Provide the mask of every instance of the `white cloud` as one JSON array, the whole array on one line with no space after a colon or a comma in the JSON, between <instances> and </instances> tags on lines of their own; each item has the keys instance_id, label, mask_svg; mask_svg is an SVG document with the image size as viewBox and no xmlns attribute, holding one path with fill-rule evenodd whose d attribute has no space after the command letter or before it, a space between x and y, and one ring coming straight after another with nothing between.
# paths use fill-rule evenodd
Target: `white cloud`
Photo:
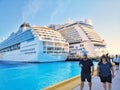
<instances>
[{"instance_id":1,"label":"white cloud","mask_svg":"<svg viewBox=\"0 0 120 90\"><path fill-rule=\"evenodd\" d=\"M50 22L51 20L51 24L52 23L57 20L60 19L60 17L59 19L60 15L64 15L64 14L68 12L66 11L70 8L67 7L72 3L72 0L60 0L56 1L56 3L57 5L51 15Z\"/></svg>"},{"instance_id":2,"label":"white cloud","mask_svg":"<svg viewBox=\"0 0 120 90\"><path fill-rule=\"evenodd\" d=\"M32 17L33 19L35 15L39 12L40 8L40 0L30 0L27 2L26 3L23 8L22 15L22 19L23 23L25 21L29 21Z\"/></svg>"}]
</instances>

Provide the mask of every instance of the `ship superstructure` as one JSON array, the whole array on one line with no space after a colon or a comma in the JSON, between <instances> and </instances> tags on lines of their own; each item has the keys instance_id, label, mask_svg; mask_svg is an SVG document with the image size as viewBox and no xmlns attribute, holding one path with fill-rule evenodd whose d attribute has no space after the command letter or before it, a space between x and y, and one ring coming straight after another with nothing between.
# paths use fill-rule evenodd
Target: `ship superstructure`
<instances>
[{"instance_id":1,"label":"ship superstructure","mask_svg":"<svg viewBox=\"0 0 120 90\"><path fill-rule=\"evenodd\" d=\"M52 28L60 32L62 35L66 40L67 41L69 42L70 55L80 55L80 56L82 55L82 51L85 50L87 51L89 56L100 56L108 51L106 51L106 46L104 41L98 34L94 28L92 24L92 21L90 19L86 19L85 22L81 21L76 21L68 20L68 22L64 24L60 25L51 25L50 28Z\"/></svg>"},{"instance_id":2,"label":"ship superstructure","mask_svg":"<svg viewBox=\"0 0 120 90\"><path fill-rule=\"evenodd\" d=\"M9 37L0 44L0 60L7 61L14 61L37 62L43 62L58 61L62 61L66 60L66 59L68 55L69 49L69 45L65 40L61 34L57 31L55 31L45 26L32 26L32 28L29 24L25 23L21 25L19 29L16 33L12 33Z\"/></svg>"}]
</instances>

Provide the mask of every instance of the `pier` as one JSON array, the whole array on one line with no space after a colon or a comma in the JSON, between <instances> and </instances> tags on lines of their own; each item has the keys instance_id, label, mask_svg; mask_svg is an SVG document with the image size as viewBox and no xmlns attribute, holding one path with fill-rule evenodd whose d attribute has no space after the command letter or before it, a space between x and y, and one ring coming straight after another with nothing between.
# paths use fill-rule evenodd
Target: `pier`
<instances>
[{"instance_id":1,"label":"pier","mask_svg":"<svg viewBox=\"0 0 120 90\"><path fill-rule=\"evenodd\" d=\"M111 88L112 86L111 90L119 90L120 88L120 69L119 71L115 71L115 76L112 80L112 81ZM101 82L100 83L100 78L97 76L96 76L92 78L92 90L104 90ZM84 90L89 90L88 84L86 81L83 89ZM77 86L73 89L71 90L80 90L80 85Z\"/></svg>"}]
</instances>

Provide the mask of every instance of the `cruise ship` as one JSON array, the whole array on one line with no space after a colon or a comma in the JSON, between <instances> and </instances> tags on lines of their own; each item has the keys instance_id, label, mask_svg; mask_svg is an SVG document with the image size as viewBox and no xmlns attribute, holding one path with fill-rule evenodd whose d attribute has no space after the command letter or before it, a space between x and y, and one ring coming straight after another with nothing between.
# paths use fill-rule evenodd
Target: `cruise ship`
<instances>
[{"instance_id":1,"label":"cruise ship","mask_svg":"<svg viewBox=\"0 0 120 90\"><path fill-rule=\"evenodd\" d=\"M65 24L61 24L55 25L54 24L49 26L49 27L54 29L55 30L59 31L66 40L67 41L69 42L69 51L70 51L69 55L73 56L77 55L75 56L81 56L83 55L83 51L86 51L87 52L89 56L93 57L100 56L103 54L107 53L105 41L101 38L94 28L92 22L93 21L89 19L85 19L85 21L74 21L70 19L68 19L68 20Z\"/></svg>"},{"instance_id":2,"label":"cruise ship","mask_svg":"<svg viewBox=\"0 0 120 90\"><path fill-rule=\"evenodd\" d=\"M0 43L0 60L3 61L9 61L32 62L43 62L60 61L65 61L67 58L69 51L69 44L58 31L55 31L45 26L31 26L27 23L23 23L25 24L22 24L17 32L11 34L7 39Z\"/></svg>"}]
</instances>

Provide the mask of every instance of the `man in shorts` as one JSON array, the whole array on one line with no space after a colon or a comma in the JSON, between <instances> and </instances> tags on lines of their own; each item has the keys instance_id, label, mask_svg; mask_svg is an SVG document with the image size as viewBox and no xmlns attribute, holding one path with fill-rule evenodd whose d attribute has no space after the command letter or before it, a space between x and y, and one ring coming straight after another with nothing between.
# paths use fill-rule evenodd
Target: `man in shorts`
<instances>
[{"instance_id":1,"label":"man in shorts","mask_svg":"<svg viewBox=\"0 0 120 90\"><path fill-rule=\"evenodd\" d=\"M89 90L91 90L92 85L91 78L92 74L93 76L94 67L93 63L89 58L88 60L87 54L85 54L83 59L81 61L80 59L79 65L81 68L81 79L80 90L83 90L85 80L87 79L89 87ZM92 69L91 70L91 68L92 68Z\"/></svg>"}]
</instances>

